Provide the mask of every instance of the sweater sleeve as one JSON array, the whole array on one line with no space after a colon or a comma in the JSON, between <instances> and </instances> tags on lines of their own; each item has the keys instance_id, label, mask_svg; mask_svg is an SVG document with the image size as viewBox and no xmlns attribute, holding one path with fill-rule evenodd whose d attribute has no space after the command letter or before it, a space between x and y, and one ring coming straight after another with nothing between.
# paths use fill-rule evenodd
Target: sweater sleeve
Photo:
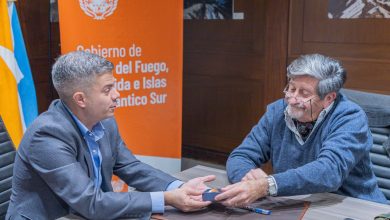
<instances>
[{"instance_id":1,"label":"sweater sleeve","mask_svg":"<svg viewBox=\"0 0 390 220\"><path fill-rule=\"evenodd\" d=\"M362 110L356 109L333 116L332 122L326 131L326 134L318 135L314 138L322 138L315 143L321 143L322 145L319 153L315 160L302 166L279 173L273 175L278 186L278 195L283 196L336 191L342 184L344 180L348 177L349 173L361 159L369 150L372 143L372 137L368 127L367 119Z\"/></svg>"},{"instance_id":2,"label":"sweater sleeve","mask_svg":"<svg viewBox=\"0 0 390 220\"><path fill-rule=\"evenodd\" d=\"M252 169L260 167L269 160L270 156L270 141L271 136L270 127L272 120L272 114L273 110L272 107L268 107L266 112L264 116L262 116L257 125L254 126L250 132L243 141L237 148L233 150L228 159L226 164L226 168L229 181L233 183L239 182L245 175L248 172Z\"/></svg>"}]
</instances>

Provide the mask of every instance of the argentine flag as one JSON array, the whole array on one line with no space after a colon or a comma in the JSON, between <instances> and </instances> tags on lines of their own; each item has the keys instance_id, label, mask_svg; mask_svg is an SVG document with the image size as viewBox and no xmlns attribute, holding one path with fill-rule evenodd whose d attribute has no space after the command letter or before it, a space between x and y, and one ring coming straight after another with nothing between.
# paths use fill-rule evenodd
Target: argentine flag
<instances>
[{"instance_id":1,"label":"argentine flag","mask_svg":"<svg viewBox=\"0 0 390 220\"><path fill-rule=\"evenodd\" d=\"M14 3L7 0L0 0L0 114L15 146L18 146L26 128L38 115L37 104L34 84L21 30L15 5Z\"/></svg>"}]
</instances>

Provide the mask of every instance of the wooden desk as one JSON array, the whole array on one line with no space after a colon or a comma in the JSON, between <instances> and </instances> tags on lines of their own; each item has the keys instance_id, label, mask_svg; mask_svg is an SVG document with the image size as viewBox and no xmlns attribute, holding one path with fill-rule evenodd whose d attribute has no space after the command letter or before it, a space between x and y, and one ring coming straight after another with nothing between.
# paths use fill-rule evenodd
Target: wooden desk
<instances>
[{"instance_id":1,"label":"wooden desk","mask_svg":"<svg viewBox=\"0 0 390 220\"><path fill-rule=\"evenodd\" d=\"M310 207L305 214L303 219L308 220L322 220L320 219L329 220L343 220L347 218L358 220L373 220L375 216L384 213L390 213L390 205L386 205L350 197L347 197L331 193L318 193L318 194L284 197L278 197L280 198L291 199L303 201L310 201L311 203ZM196 166L173 176L184 181L197 177L212 174L217 176L217 179L209 184L209 186L219 188L229 184L227 179L226 172L223 170L216 169L203 166Z\"/></svg>"}]
</instances>

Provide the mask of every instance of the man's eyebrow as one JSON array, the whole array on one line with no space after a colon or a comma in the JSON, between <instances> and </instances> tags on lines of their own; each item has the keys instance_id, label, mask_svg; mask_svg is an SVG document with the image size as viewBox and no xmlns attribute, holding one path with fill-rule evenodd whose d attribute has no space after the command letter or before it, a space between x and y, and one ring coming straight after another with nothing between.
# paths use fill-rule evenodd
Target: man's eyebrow
<instances>
[{"instance_id":1,"label":"man's eyebrow","mask_svg":"<svg viewBox=\"0 0 390 220\"><path fill-rule=\"evenodd\" d=\"M102 89L105 90L103 89L114 87L114 83L110 83L105 85L104 85Z\"/></svg>"},{"instance_id":2,"label":"man's eyebrow","mask_svg":"<svg viewBox=\"0 0 390 220\"><path fill-rule=\"evenodd\" d=\"M309 92L312 92L311 89L312 91L312 88L308 86L302 85L304 86L300 86L299 89L301 90L305 90ZM294 86L295 88L296 84L294 81L293 81L291 81L287 84Z\"/></svg>"},{"instance_id":3,"label":"man's eyebrow","mask_svg":"<svg viewBox=\"0 0 390 220\"><path fill-rule=\"evenodd\" d=\"M114 86L115 82L114 80L113 82L109 82L104 85L106 86Z\"/></svg>"}]
</instances>

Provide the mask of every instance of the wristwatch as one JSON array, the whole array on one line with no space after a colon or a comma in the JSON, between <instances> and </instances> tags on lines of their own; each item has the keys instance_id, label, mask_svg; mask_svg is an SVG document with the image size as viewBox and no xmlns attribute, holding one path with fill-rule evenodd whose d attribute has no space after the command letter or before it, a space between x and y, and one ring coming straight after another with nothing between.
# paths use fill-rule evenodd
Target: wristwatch
<instances>
[{"instance_id":1,"label":"wristwatch","mask_svg":"<svg viewBox=\"0 0 390 220\"><path fill-rule=\"evenodd\" d=\"M268 187L267 192L268 196L276 196L277 194L277 190L275 181L273 177L272 176L268 176L267 179L268 183Z\"/></svg>"}]
</instances>

